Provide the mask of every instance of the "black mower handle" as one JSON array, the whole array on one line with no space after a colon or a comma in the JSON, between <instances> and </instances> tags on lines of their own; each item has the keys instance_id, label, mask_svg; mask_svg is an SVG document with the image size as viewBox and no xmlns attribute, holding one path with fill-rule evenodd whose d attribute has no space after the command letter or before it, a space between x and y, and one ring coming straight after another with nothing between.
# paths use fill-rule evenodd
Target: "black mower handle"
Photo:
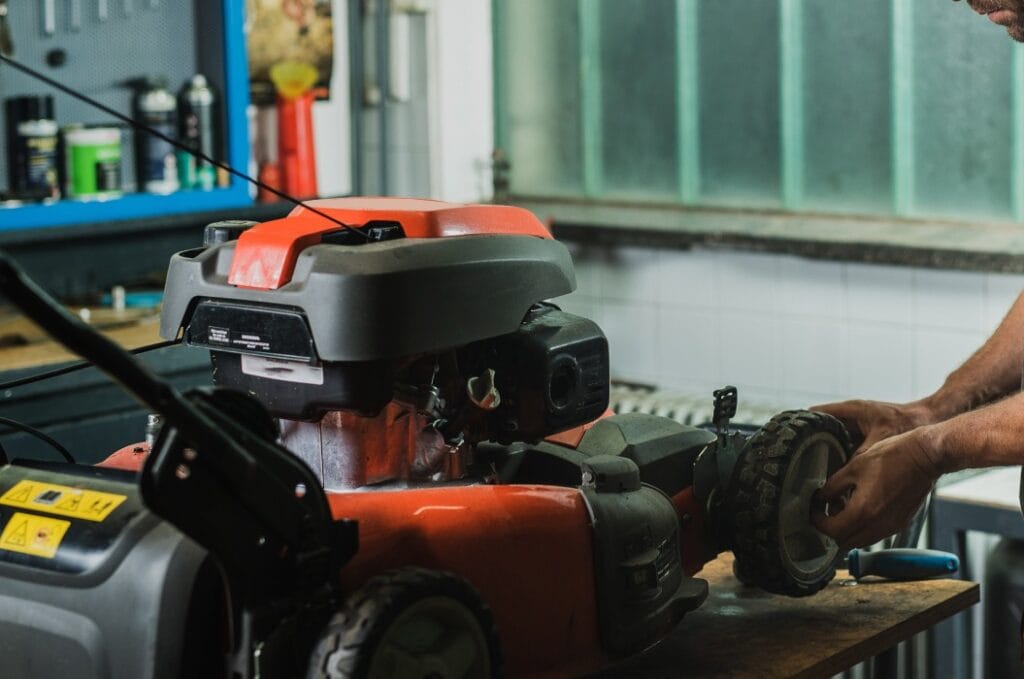
<instances>
[{"instance_id":1,"label":"black mower handle","mask_svg":"<svg viewBox=\"0 0 1024 679\"><path fill-rule=\"evenodd\" d=\"M118 345L69 312L40 287L5 253L0 250L0 293L31 320L66 347L95 365L115 380L151 410L163 413L190 439L205 439L204 427L191 407L175 389L160 379Z\"/></svg>"},{"instance_id":2,"label":"black mower handle","mask_svg":"<svg viewBox=\"0 0 1024 679\"><path fill-rule=\"evenodd\" d=\"M167 427L144 466L141 483L144 498L152 508L193 537L203 533L209 521L200 514L187 517L181 514L186 509L169 501L174 492L167 495L183 446L202 451L202 465L216 478L209 490L220 498L231 497L236 508L279 537L291 555L320 547L329 549L336 541L329 507L315 475L304 464L274 442L254 435L226 408L219 406L229 401L210 394L183 395L115 343L69 312L33 281L8 255L0 251L0 293L55 339L105 372L150 409L163 415L173 432ZM219 546L197 540L215 552ZM177 442L166 446L169 435ZM296 487L303 487L297 497Z\"/></svg>"}]
</instances>

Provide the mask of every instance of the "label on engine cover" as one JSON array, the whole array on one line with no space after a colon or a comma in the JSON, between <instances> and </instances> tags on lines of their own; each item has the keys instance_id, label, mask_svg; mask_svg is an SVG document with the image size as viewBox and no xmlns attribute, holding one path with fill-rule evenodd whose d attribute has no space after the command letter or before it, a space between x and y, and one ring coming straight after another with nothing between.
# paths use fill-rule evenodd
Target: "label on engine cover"
<instances>
[{"instance_id":1,"label":"label on engine cover","mask_svg":"<svg viewBox=\"0 0 1024 679\"><path fill-rule=\"evenodd\" d=\"M324 385L324 372L322 366L314 366L302 362L268 358L246 354L241 354L241 369L244 374L276 380L316 385Z\"/></svg>"},{"instance_id":2,"label":"label on engine cover","mask_svg":"<svg viewBox=\"0 0 1024 679\"><path fill-rule=\"evenodd\" d=\"M117 494L36 481L21 480L0 497L0 504L26 509L97 522L101 522L126 500L126 496Z\"/></svg>"},{"instance_id":3,"label":"label on engine cover","mask_svg":"<svg viewBox=\"0 0 1024 679\"><path fill-rule=\"evenodd\" d=\"M0 535L0 549L22 553L49 559L53 559L71 523L64 520L19 512L14 512Z\"/></svg>"},{"instance_id":4,"label":"label on engine cover","mask_svg":"<svg viewBox=\"0 0 1024 679\"><path fill-rule=\"evenodd\" d=\"M315 355L313 341L305 316L299 310L262 306L252 306L207 300L198 304L185 330L185 342L191 346L198 346L220 351L243 354L254 354L278 358L314 363Z\"/></svg>"}]
</instances>

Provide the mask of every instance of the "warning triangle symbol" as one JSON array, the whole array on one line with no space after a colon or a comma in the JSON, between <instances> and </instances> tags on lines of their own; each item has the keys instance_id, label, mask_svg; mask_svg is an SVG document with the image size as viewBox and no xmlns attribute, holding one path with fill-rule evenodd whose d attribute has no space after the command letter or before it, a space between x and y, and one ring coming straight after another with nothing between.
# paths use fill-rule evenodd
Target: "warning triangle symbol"
<instances>
[{"instance_id":1,"label":"warning triangle symbol","mask_svg":"<svg viewBox=\"0 0 1024 679\"><path fill-rule=\"evenodd\" d=\"M66 511L76 511L80 504L84 494L72 494L65 500L57 505L57 508Z\"/></svg>"},{"instance_id":2,"label":"warning triangle symbol","mask_svg":"<svg viewBox=\"0 0 1024 679\"><path fill-rule=\"evenodd\" d=\"M12 502L22 503L27 502L34 488L34 486L30 484L25 484L20 491L10 496L8 500Z\"/></svg>"},{"instance_id":3,"label":"warning triangle symbol","mask_svg":"<svg viewBox=\"0 0 1024 679\"><path fill-rule=\"evenodd\" d=\"M23 521L10 532L4 541L8 544L18 546L24 546L27 542L27 538L28 520L22 520Z\"/></svg>"}]
</instances>

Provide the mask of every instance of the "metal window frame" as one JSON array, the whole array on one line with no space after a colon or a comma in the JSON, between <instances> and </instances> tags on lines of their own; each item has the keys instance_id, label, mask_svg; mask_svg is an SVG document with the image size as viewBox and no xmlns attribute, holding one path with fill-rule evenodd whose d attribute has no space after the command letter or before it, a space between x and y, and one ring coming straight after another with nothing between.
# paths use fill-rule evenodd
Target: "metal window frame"
<instances>
[{"instance_id":1,"label":"metal window frame","mask_svg":"<svg viewBox=\"0 0 1024 679\"><path fill-rule=\"evenodd\" d=\"M891 28L890 191L889 211L866 213L871 218L900 220L908 218L929 219L921 215L915 200L915 145L914 0L891 0ZM804 0L779 0L778 44L779 48L780 116L779 203L784 210L798 214L808 212L805 189L804 9ZM676 164L678 183L674 202L680 206L697 208L712 207L701 196L701 176L699 26L700 0L675 0L675 87L677 111L676 134ZM579 16L577 43L580 66L579 90L581 101L579 132L582 145L579 197L598 202L607 201L602 142L602 74L600 60L600 0L574 0ZM1011 184L1011 216L1014 222L1024 222L1024 44L1013 44L1010 91L1014 135L1011 141L1011 162L1008 171ZM516 0L492 0L495 144L508 153L509 121L505 81L508 65L508 38L503 27L503 15ZM939 218L935 221L992 223L990 219ZM836 215L850 215L849 210L836 208ZM525 195L512 185L512 197Z\"/></svg>"}]
</instances>

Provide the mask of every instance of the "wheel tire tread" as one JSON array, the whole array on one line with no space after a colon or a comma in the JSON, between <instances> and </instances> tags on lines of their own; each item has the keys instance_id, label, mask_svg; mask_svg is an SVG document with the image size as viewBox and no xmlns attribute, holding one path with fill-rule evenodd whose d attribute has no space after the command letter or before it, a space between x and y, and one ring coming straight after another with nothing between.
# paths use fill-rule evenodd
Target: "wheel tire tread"
<instances>
[{"instance_id":1,"label":"wheel tire tread","mask_svg":"<svg viewBox=\"0 0 1024 679\"><path fill-rule=\"evenodd\" d=\"M787 572L782 562L780 537L777 528L781 487L791 461L790 454L801 439L823 432L833 435L842 446L848 457L852 447L845 426L830 415L803 410L780 412L754 434L748 441L740 459L731 494L733 533L733 553L738 564L735 568L743 573L750 582L769 592L796 597L808 596L820 590L834 578L835 562L827 569L824 576L812 582L800 581Z\"/></svg>"},{"instance_id":2,"label":"wheel tire tread","mask_svg":"<svg viewBox=\"0 0 1024 679\"><path fill-rule=\"evenodd\" d=\"M383 573L368 580L346 600L342 607L328 622L311 655L307 679L352 679L366 676L372 651L390 624L405 607L426 596L445 595L462 603L474 614L488 643L493 678L500 676L501 650L496 623L492 612L469 582L453 573L418 567L406 567Z\"/></svg>"}]
</instances>

